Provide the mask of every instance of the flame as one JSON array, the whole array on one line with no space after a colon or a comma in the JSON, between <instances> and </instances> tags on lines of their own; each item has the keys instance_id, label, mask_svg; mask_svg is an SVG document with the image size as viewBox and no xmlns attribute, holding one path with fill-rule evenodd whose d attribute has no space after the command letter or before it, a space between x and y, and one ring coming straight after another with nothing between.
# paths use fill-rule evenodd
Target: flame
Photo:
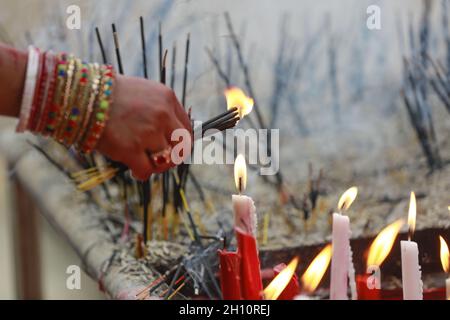
<instances>
[{"instance_id":1,"label":"flame","mask_svg":"<svg viewBox=\"0 0 450 320\"><path fill-rule=\"evenodd\" d=\"M357 187L355 187L353 186L344 192L340 198L338 204L338 210L341 211L346 211L351 205L355 199L357 195L358 191Z\"/></svg>"},{"instance_id":2,"label":"flame","mask_svg":"<svg viewBox=\"0 0 450 320\"><path fill-rule=\"evenodd\" d=\"M440 241L440 256L441 262L444 272L449 273L450 269L450 257L449 250L448 246L446 242L441 235L440 237L439 235Z\"/></svg>"},{"instance_id":3,"label":"flame","mask_svg":"<svg viewBox=\"0 0 450 320\"><path fill-rule=\"evenodd\" d=\"M409 240L411 239L413 234L415 230L416 218L416 200L415 193L411 191L409 208L408 215L408 220L409 232L408 234Z\"/></svg>"},{"instance_id":4,"label":"flame","mask_svg":"<svg viewBox=\"0 0 450 320\"><path fill-rule=\"evenodd\" d=\"M246 187L247 177L247 171L245 158L242 154L238 154L235 161L234 168L234 176L236 188L237 188L239 192L243 192L244 191Z\"/></svg>"},{"instance_id":5,"label":"flame","mask_svg":"<svg viewBox=\"0 0 450 320\"><path fill-rule=\"evenodd\" d=\"M390 252L394 244L394 242L400 230L404 223L404 219L399 219L386 227L379 233L372 243L370 247L368 256L367 261L367 266L380 266L384 261Z\"/></svg>"},{"instance_id":6,"label":"flame","mask_svg":"<svg viewBox=\"0 0 450 320\"><path fill-rule=\"evenodd\" d=\"M294 274L298 264L298 257L296 257L276 276L264 290L264 296L266 300L276 300L280 295L289 283Z\"/></svg>"},{"instance_id":7,"label":"flame","mask_svg":"<svg viewBox=\"0 0 450 320\"><path fill-rule=\"evenodd\" d=\"M324 275L329 265L331 258L332 252L332 248L331 244L326 245L321 251L314 259L309 266L305 272L302 277L302 281L304 290L311 293L316 289Z\"/></svg>"},{"instance_id":8,"label":"flame","mask_svg":"<svg viewBox=\"0 0 450 320\"><path fill-rule=\"evenodd\" d=\"M246 95L240 88L231 86L225 89L224 93L226 98L227 104L227 110L237 107L238 109L239 116L241 119L245 116L249 114L252 110L254 104L254 100Z\"/></svg>"}]
</instances>

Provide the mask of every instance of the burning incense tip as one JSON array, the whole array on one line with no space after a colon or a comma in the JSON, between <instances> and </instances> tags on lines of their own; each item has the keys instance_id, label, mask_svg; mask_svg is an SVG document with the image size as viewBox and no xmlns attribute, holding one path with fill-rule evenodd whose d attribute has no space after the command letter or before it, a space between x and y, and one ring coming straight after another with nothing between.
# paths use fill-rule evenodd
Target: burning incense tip
<instances>
[{"instance_id":1,"label":"burning incense tip","mask_svg":"<svg viewBox=\"0 0 450 320\"><path fill-rule=\"evenodd\" d=\"M246 95L240 88L236 87L228 87L224 92L227 102L227 109L237 108L239 115L241 119L252 111L254 103L254 100Z\"/></svg>"}]
</instances>

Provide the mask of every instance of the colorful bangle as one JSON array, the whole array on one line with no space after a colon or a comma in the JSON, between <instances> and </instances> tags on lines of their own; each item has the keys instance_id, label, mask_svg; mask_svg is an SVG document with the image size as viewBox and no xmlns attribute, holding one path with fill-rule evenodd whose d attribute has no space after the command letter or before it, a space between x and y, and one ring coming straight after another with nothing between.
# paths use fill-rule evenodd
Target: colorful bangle
<instances>
[{"instance_id":1,"label":"colorful bangle","mask_svg":"<svg viewBox=\"0 0 450 320\"><path fill-rule=\"evenodd\" d=\"M72 94L72 98L70 102L69 112L68 117L63 134L63 142L66 146L70 146L73 142L82 119L82 115L86 106L86 97L89 91L89 72L88 63L82 62L75 78L76 86Z\"/></svg>"},{"instance_id":2,"label":"colorful bangle","mask_svg":"<svg viewBox=\"0 0 450 320\"><path fill-rule=\"evenodd\" d=\"M108 119L109 111L112 101L112 91L114 79L114 74L112 66L103 65L101 69L102 69L102 78L100 86L100 90L98 98L96 101L94 110L91 119L89 127L86 136L83 141L80 148L83 153L90 153L95 147L103 131L105 126Z\"/></svg>"},{"instance_id":3,"label":"colorful bangle","mask_svg":"<svg viewBox=\"0 0 450 320\"><path fill-rule=\"evenodd\" d=\"M29 119L34 96L37 79L39 68L39 61L40 53L38 49L32 46L29 46L28 51L28 59L26 72L26 76L22 98L20 115L18 123L16 129L17 132L25 132Z\"/></svg>"},{"instance_id":4,"label":"colorful bangle","mask_svg":"<svg viewBox=\"0 0 450 320\"><path fill-rule=\"evenodd\" d=\"M97 97L99 90L101 78L101 72L98 64L95 63L90 66L91 70L92 79L89 93L88 94L87 102L84 114L83 113L83 118L80 125L77 136L75 137L74 144L79 146L84 139L87 134L87 128L89 124L94 106L95 101Z\"/></svg>"},{"instance_id":5,"label":"colorful bangle","mask_svg":"<svg viewBox=\"0 0 450 320\"><path fill-rule=\"evenodd\" d=\"M62 144L62 132L64 128L65 123L68 118L68 114L70 111L70 106L69 102L71 97L72 92L74 89L72 86L77 83L74 80L79 64L79 60L72 56L69 58L69 62L67 70L67 78L64 86L62 98L62 105L54 132L52 136L56 140Z\"/></svg>"},{"instance_id":6,"label":"colorful bangle","mask_svg":"<svg viewBox=\"0 0 450 320\"><path fill-rule=\"evenodd\" d=\"M44 125L43 135L47 136L53 134L57 125L62 107L63 101L63 90L65 86L66 82L68 64L69 58L66 54L62 54L57 67L57 78L55 86L55 91L51 101Z\"/></svg>"}]
</instances>

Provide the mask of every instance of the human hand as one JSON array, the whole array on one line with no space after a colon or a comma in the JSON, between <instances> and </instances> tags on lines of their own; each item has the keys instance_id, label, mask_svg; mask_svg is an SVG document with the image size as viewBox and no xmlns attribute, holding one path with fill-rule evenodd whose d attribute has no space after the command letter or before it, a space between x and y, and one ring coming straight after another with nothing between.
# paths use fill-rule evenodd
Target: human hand
<instances>
[{"instance_id":1,"label":"human hand","mask_svg":"<svg viewBox=\"0 0 450 320\"><path fill-rule=\"evenodd\" d=\"M96 149L113 160L127 165L131 170L134 177L141 180L148 179L152 173L160 173L174 166L173 162L156 164L151 160L151 155L162 151L179 143L171 139L172 132L177 129L186 129L190 134L189 147L192 143L192 131L190 119L185 111L178 101L173 91L167 87L157 82L140 78L117 75L113 95L113 102L107 123ZM188 157L187 151L182 157Z\"/></svg>"}]
</instances>

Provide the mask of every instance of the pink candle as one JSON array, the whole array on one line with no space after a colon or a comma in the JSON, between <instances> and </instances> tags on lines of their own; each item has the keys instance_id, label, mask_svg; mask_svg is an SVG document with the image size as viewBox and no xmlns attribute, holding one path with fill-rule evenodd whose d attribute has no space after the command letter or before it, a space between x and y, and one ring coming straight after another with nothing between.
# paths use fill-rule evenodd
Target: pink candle
<instances>
[{"instance_id":1,"label":"pink candle","mask_svg":"<svg viewBox=\"0 0 450 320\"><path fill-rule=\"evenodd\" d=\"M350 223L349 218L338 213L333 213L332 243L331 277L330 284L330 300L347 300L348 298L347 294L348 282L348 274L350 258L349 254L350 252Z\"/></svg>"}]
</instances>

